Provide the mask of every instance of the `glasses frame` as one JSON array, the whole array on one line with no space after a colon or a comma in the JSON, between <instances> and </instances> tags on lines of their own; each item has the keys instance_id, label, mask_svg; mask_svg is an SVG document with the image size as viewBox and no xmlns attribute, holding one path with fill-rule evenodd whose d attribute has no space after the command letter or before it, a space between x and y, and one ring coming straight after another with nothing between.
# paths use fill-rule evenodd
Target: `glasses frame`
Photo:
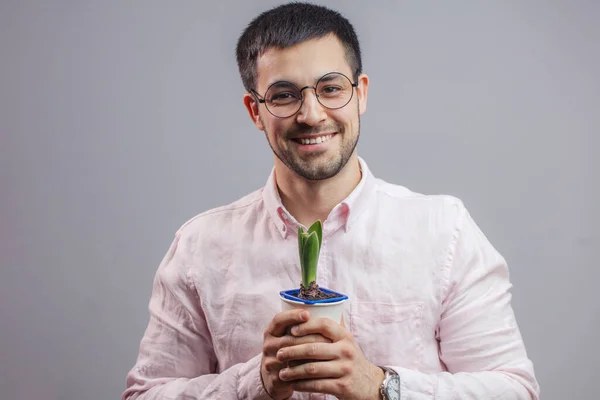
<instances>
[{"instance_id":1,"label":"glasses frame","mask_svg":"<svg viewBox=\"0 0 600 400\"><path fill-rule=\"evenodd\" d=\"M271 84L265 92L265 95L261 96L256 90L252 89L250 90L254 95L259 103L264 104L268 112L276 118L288 118L298 113L302 107L305 97L303 93L304 89L314 89L315 96L320 105L327 109L335 110L340 109L349 104L353 97L354 93L354 88L358 87L358 83L354 82L344 74L339 72L330 72L324 75L317 81L315 85L309 85L299 88L294 83L287 81L278 81ZM298 89L301 97L299 105L296 111L287 116L280 116L275 114L269 109L265 97L273 85L287 83ZM351 83L352 92L347 102L341 106L337 107L329 107L323 104L320 100L316 90L319 84L324 78L334 74L341 75Z\"/></svg>"}]
</instances>

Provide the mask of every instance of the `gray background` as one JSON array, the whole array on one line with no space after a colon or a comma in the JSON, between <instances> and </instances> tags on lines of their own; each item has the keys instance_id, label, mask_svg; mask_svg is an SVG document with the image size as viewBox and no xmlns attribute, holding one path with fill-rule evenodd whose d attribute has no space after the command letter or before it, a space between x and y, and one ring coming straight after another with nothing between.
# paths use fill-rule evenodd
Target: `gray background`
<instances>
[{"instance_id":1,"label":"gray background","mask_svg":"<svg viewBox=\"0 0 600 400\"><path fill-rule=\"evenodd\" d=\"M211 207L227 203L263 185L272 165L272 155L262 134L251 123L241 102L242 88L234 58L235 40L250 19L277 1L162 2L154 1L1 1L0 6L0 325L0 398L5 399L117 399L123 390L125 375L132 366L148 319L147 307L153 275L177 228L188 218ZM368 110L362 121L360 152L377 176L420 192L452 194L462 198L480 226L509 262L517 317L545 399L592 399L598 394L591 381L598 378L597 336L600 325L598 294L599 267L592 250L599 248L598 225L598 128L600 124L600 2L592 1L351 2L324 1L345 14L356 26L364 52L364 66L371 79Z\"/></svg>"}]
</instances>

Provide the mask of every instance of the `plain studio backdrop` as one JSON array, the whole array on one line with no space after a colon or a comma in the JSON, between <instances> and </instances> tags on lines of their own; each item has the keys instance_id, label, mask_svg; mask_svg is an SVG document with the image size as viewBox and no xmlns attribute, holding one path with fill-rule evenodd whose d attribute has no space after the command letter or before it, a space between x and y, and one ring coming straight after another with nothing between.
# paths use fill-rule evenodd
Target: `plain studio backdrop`
<instances>
[{"instance_id":1,"label":"plain studio backdrop","mask_svg":"<svg viewBox=\"0 0 600 400\"><path fill-rule=\"evenodd\" d=\"M179 226L199 212L230 202L264 185L273 164L272 155L263 134L253 126L241 101L243 89L233 54L236 40L249 21L277 1L43 1L3 0L0 5L0 399L93 400L118 399L125 387L125 375L133 365L149 317L147 307L155 271ZM515 312L545 400L597 398L599 309L598 233L600 92L600 1L371 1L322 1L345 14L357 29L364 55L364 69L371 79L367 114L363 117L359 153L378 177L426 194L452 194L462 199L484 232L509 263Z\"/></svg>"}]
</instances>

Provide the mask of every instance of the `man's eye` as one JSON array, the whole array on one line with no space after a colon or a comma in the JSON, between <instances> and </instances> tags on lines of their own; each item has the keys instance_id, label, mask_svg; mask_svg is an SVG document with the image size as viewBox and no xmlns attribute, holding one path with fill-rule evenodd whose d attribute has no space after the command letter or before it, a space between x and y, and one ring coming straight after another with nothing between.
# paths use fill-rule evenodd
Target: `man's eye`
<instances>
[{"instance_id":1,"label":"man's eye","mask_svg":"<svg viewBox=\"0 0 600 400\"><path fill-rule=\"evenodd\" d=\"M338 86L326 86L321 89L321 93L326 94L332 94L337 93L343 89Z\"/></svg>"},{"instance_id":2,"label":"man's eye","mask_svg":"<svg viewBox=\"0 0 600 400\"><path fill-rule=\"evenodd\" d=\"M280 93L275 94L271 97L271 101L275 101L288 100L298 98L293 93L289 92L282 92Z\"/></svg>"}]
</instances>

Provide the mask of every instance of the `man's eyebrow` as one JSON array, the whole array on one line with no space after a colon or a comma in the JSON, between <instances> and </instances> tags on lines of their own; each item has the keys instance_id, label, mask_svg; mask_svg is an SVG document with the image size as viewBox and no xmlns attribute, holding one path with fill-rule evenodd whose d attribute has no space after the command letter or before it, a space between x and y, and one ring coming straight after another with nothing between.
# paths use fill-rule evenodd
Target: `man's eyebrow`
<instances>
[{"instance_id":1,"label":"man's eyebrow","mask_svg":"<svg viewBox=\"0 0 600 400\"><path fill-rule=\"evenodd\" d=\"M342 76L337 74L339 73L331 73L321 77L321 82L327 82L335 80L340 78Z\"/></svg>"},{"instance_id":2,"label":"man's eyebrow","mask_svg":"<svg viewBox=\"0 0 600 400\"><path fill-rule=\"evenodd\" d=\"M286 87L294 85L295 86L292 82L283 80L279 80L274 82L268 87Z\"/></svg>"},{"instance_id":3,"label":"man's eyebrow","mask_svg":"<svg viewBox=\"0 0 600 400\"><path fill-rule=\"evenodd\" d=\"M316 84L321 78L321 82L328 82L340 78L339 72L335 71L331 71L323 75L318 76L313 79L312 85L316 85ZM278 87L287 86L291 84L299 88L303 87L305 85L299 85L291 80L289 79L277 79L269 82L267 87L273 86Z\"/></svg>"}]
</instances>

